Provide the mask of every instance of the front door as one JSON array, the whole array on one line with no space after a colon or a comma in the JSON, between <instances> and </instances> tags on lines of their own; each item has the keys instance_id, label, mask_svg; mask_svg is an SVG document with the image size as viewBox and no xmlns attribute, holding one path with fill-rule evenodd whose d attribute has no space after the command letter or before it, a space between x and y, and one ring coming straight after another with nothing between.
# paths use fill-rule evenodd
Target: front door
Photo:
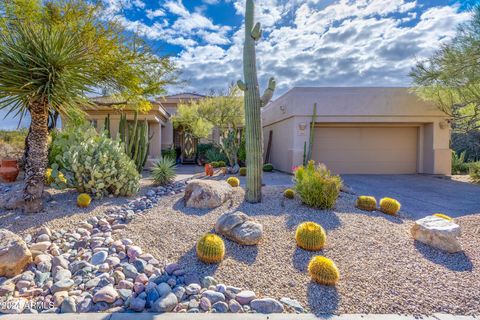
<instances>
[{"instance_id":1,"label":"front door","mask_svg":"<svg viewBox=\"0 0 480 320\"><path fill-rule=\"evenodd\" d=\"M182 163L193 163L195 162L196 154L197 140L191 133L187 132L184 131L182 137Z\"/></svg>"}]
</instances>

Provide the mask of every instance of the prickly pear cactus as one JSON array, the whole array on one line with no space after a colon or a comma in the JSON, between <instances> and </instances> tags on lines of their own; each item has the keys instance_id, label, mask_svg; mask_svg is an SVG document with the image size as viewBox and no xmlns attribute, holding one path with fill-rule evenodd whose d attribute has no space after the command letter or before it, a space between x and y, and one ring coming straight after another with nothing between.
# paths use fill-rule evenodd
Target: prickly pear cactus
<instances>
[{"instance_id":1,"label":"prickly pear cactus","mask_svg":"<svg viewBox=\"0 0 480 320\"><path fill-rule=\"evenodd\" d=\"M255 203L261 201L261 192L263 161L263 143L261 119L261 108L269 102L273 95L276 84L274 78L270 78L268 86L263 95L260 96L258 81L257 77L255 44L261 37L262 33L260 23L254 24L254 4L253 0L246 0L245 27L245 38L243 55L244 73L244 81L239 80L237 84L240 89L244 91L245 124L246 136L246 160L249 169L247 177L246 198L248 202Z\"/></svg>"}]
</instances>

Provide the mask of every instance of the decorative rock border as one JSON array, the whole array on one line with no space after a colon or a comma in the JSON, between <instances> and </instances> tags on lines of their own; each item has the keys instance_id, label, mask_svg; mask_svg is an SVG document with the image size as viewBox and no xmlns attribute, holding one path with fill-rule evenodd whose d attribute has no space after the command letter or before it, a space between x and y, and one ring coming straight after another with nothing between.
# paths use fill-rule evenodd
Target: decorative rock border
<instances>
[{"instance_id":1,"label":"decorative rock border","mask_svg":"<svg viewBox=\"0 0 480 320\"><path fill-rule=\"evenodd\" d=\"M0 277L0 313L59 313L90 312L188 312L192 313L215 312L232 312L236 313L251 312L265 313L292 312L302 313L306 310L295 300L283 298L278 301L271 298L258 299L254 292L220 283L213 277L207 276L201 279L196 274L187 274L180 264L174 262L163 265L151 255L144 252L129 239L114 240L113 235L125 228L127 223L137 214L154 207L161 197L184 192L186 181L166 187L156 187L147 191L146 195L137 198L120 207L109 208L103 217L93 217L81 223L73 229L53 231L46 227L40 228L35 235L28 235L25 239L35 261L22 273L10 279Z\"/></svg>"}]
</instances>

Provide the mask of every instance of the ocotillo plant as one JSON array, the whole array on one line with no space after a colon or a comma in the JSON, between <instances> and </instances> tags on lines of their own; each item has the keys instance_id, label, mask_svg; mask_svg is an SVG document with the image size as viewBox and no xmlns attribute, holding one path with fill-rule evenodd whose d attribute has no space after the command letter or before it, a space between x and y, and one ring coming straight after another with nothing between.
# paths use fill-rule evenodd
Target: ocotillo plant
<instances>
[{"instance_id":1,"label":"ocotillo plant","mask_svg":"<svg viewBox=\"0 0 480 320\"><path fill-rule=\"evenodd\" d=\"M245 122L246 140L246 162L248 166L246 196L246 201L253 203L261 202L261 192L263 161L263 143L261 119L261 108L269 102L273 95L275 88L275 82L274 78L270 78L268 87L262 96L260 95L257 76L255 44L261 37L262 32L260 23L254 24L254 4L253 0L246 0L245 23L245 38L243 55L244 75L244 81L239 80L237 84L244 93Z\"/></svg>"}]
</instances>

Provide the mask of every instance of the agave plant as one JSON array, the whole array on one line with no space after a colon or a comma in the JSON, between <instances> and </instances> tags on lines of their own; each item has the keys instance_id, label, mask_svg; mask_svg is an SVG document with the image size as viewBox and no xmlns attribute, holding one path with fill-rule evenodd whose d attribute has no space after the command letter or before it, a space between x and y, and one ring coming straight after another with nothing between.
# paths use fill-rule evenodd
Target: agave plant
<instances>
[{"instance_id":1,"label":"agave plant","mask_svg":"<svg viewBox=\"0 0 480 320\"><path fill-rule=\"evenodd\" d=\"M176 174L175 169L176 167L174 158L169 157L164 157L158 161L152 171L152 176L156 184L163 186L172 183L175 179Z\"/></svg>"},{"instance_id":2,"label":"agave plant","mask_svg":"<svg viewBox=\"0 0 480 320\"><path fill-rule=\"evenodd\" d=\"M79 35L71 30L53 28L46 26L34 28L20 22L16 23L9 22L4 28L7 32L0 33L0 109L8 109L8 114L24 115L29 113L31 118L29 133L26 142L26 147L28 154L25 165L25 187L23 191L23 199L17 204L27 212L39 212L42 207L42 197L44 186L44 175L47 163L47 145L49 112L56 111L66 116L78 115L79 110L78 106L87 102L83 98L93 85L90 75L94 72L88 51L80 39Z\"/></svg>"}]
</instances>

